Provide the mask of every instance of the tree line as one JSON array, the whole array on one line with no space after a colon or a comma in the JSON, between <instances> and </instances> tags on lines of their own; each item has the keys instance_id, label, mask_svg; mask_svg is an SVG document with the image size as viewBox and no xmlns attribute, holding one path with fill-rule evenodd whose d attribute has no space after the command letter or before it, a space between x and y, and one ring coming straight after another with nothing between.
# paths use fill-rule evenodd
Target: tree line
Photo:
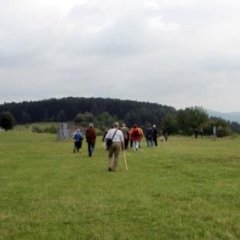
<instances>
[{"instance_id":1,"label":"tree line","mask_svg":"<svg viewBox=\"0 0 240 240\"><path fill-rule=\"evenodd\" d=\"M209 135L212 134L212 129L215 125L219 136L225 136L234 133L240 133L240 124L236 122L230 122L220 118L209 117L206 111L201 107L193 107L177 110L173 107L155 103L143 102L105 98L94 98L72 97L66 97L68 98L54 99L56 98L38 101L26 101L19 103L5 103L0 105L0 126L4 127L11 117L13 118L10 125L14 126L14 123L21 124L40 122L75 122L85 127L89 122L93 122L99 129L107 128L115 121L123 122L130 126L137 124L144 128L146 126L150 124L156 124L161 131L166 131L170 134L178 134L191 135L197 130L203 130L204 133ZM6 129L10 129L8 125Z\"/></svg>"}]
</instances>

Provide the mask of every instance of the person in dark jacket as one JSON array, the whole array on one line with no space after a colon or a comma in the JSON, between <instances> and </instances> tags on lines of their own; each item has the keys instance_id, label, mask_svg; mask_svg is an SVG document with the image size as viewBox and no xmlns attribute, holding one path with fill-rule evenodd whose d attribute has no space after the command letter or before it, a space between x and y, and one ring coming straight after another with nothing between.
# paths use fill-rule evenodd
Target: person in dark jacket
<instances>
[{"instance_id":1,"label":"person in dark jacket","mask_svg":"<svg viewBox=\"0 0 240 240\"><path fill-rule=\"evenodd\" d=\"M95 131L93 123L90 123L88 128L86 129L86 133L85 135L88 146L88 153L89 157L91 157L95 148L96 136L96 131Z\"/></svg>"},{"instance_id":2,"label":"person in dark jacket","mask_svg":"<svg viewBox=\"0 0 240 240\"><path fill-rule=\"evenodd\" d=\"M153 133L153 129L150 124L149 126L148 124L148 126L145 131L145 137L147 142L147 146L150 147L152 147L154 144L153 137L154 131Z\"/></svg>"},{"instance_id":3,"label":"person in dark jacket","mask_svg":"<svg viewBox=\"0 0 240 240\"><path fill-rule=\"evenodd\" d=\"M155 123L153 126L153 137L154 145L157 146L158 145L157 138L159 135L159 131L157 129Z\"/></svg>"}]
</instances>

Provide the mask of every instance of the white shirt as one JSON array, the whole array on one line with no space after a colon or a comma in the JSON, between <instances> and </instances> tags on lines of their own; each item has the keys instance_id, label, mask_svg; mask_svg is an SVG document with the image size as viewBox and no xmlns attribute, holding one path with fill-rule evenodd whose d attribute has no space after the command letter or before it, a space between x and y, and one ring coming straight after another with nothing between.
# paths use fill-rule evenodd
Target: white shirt
<instances>
[{"instance_id":1,"label":"white shirt","mask_svg":"<svg viewBox=\"0 0 240 240\"><path fill-rule=\"evenodd\" d=\"M114 128L113 128L109 130L108 129L107 135L106 133L105 139L112 139L113 142L124 142L124 137L122 131L118 129ZM115 133L115 135L113 134ZM114 135L114 137L112 136ZM112 138L113 137L113 140Z\"/></svg>"}]
</instances>

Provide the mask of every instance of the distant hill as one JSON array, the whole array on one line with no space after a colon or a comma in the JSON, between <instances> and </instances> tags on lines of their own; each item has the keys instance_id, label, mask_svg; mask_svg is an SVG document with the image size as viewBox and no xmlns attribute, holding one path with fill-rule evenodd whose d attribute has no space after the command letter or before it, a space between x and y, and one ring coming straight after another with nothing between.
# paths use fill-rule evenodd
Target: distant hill
<instances>
[{"instance_id":1,"label":"distant hill","mask_svg":"<svg viewBox=\"0 0 240 240\"><path fill-rule=\"evenodd\" d=\"M240 112L234 112L224 113L211 110L207 110L207 111L209 115L209 116L216 117L220 117L226 120L228 120L234 122L239 122L240 124Z\"/></svg>"},{"instance_id":2,"label":"distant hill","mask_svg":"<svg viewBox=\"0 0 240 240\"><path fill-rule=\"evenodd\" d=\"M172 107L155 103L144 102L140 102L129 100L125 100L105 98L94 98L72 97L65 97L67 98L55 99L55 98L38 101L34 101L17 103L7 103L0 105L0 112L7 111L13 115L17 123L45 122L52 121L58 122L73 121L77 114L82 114L91 113L94 118L89 119L90 122L97 118L101 120L109 117L109 115L116 119L122 120L123 121L130 126L136 123L142 125L148 122L159 125L166 114L176 114L176 109Z\"/></svg>"}]
</instances>

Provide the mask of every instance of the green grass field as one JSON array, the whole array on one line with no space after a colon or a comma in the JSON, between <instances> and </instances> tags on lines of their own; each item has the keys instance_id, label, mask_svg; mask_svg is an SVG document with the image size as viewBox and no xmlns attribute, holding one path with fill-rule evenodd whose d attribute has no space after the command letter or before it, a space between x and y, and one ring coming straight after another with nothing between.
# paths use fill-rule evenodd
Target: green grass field
<instances>
[{"instance_id":1,"label":"green grass field","mask_svg":"<svg viewBox=\"0 0 240 240\"><path fill-rule=\"evenodd\" d=\"M91 240L134 239L227 239L240 239L240 137L236 137L213 140L209 138L199 139L183 137L170 137L168 142L161 142L157 148L147 148L146 143L142 142L142 147L137 153L129 149L126 154L129 169L127 172L121 157L117 172L107 172L107 154L100 141L100 137L93 157L89 159L85 141L82 154L72 154L73 145L71 140L58 142L55 135L45 134L39 134L21 131L0 132L0 239L8 240L12 239L32 240L87 239Z\"/></svg>"}]
</instances>

